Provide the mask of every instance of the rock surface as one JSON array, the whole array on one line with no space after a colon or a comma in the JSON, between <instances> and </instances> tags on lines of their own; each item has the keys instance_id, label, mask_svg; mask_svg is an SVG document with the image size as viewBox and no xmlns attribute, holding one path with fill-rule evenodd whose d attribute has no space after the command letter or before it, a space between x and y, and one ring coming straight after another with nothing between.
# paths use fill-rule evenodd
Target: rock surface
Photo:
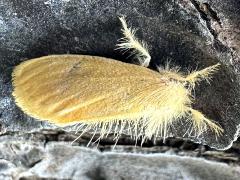
<instances>
[{"instance_id":1,"label":"rock surface","mask_svg":"<svg viewBox=\"0 0 240 180\"><path fill-rule=\"evenodd\" d=\"M219 0L163 0L159 1L145 0L125 0L121 1L113 0L93 1L58 0L0 0L0 131L4 138L0 141L1 145L0 152L0 178L10 178L15 176L28 178L32 177L60 177L61 172L66 178L79 176L94 180L96 174L107 179L113 176L130 179L131 173L140 174L138 166L147 178L151 170L153 180L155 174L162 174L163 178L167 179L167 173L178 171L181 166L182 174L179 173L179 179L188 176L193 179L194 175L200 178L219 176L223 179L228 176L233 178L237 177L238 172L234 172L239 168L220 163L211 163L207 161L181 157L164 155L150 156L103 153L56 142L45 146L41 142L41 137L37 137L35 141L25 141L26 137L14 142L11 136L3 136L9 134L14 136L19 133L35 133L47 129L52 130L48 137L53 137L59 128L45 122L37 121L23 113L15 104L11 95L12 89L11 78L12 68L25 60L46 55L71 53L72 54L87 54L107 57L131 63L134 61L126 55L114 50L118 39L122 37L120 30L121 26L116 16L126 15L129 24L138 29L136 36L148 43L150 53L152 57L151 68L156 70L156 66L162 65L168 60L181 67L182 72L187 72L187 68L200 69L219 62L222 64L220 71L216 73L210 85L203 82L196 89L196 99L193 107L198 109L212 119L216 120L225 130L224 135L216 140L215 135L208 132L197 138L184 136L192 141L204 144L217 149L228 149L237 138L240 126L240 32L240 0L223 1ZM171 132L170 136L182 138L185 132L189 127L182 123L176 124L176 129ZM85 164L86 169L74 168L68 172L68 165L77 161L84 163L80 156L93 157L88 159L89 163ZM121 147L125 152L136 143L125 135L120 141ZM56 141L65 141L75 136L72 127L68 127L63 138L56 139ZM68 160L61 171L56 170L59 166L44 158L46 156L55 160L59 163ZM132 171L126 174L124 163L134 164L138 161L142 166L131 165ZM102 150L114 143L110 137L101 143ZM148 141L143 146L156 146L167 147L161 142L155 143ZM52 165L53 173L42 174L44 168ZM239 163L238 154L240 148L236 148L232 157ZM163 173L163 166L160 162L167 163L169 172ZM154 169L148 169L152 160L154 161L153 167L159 167L154 174ZM19 147L17 154L11 151L6 151L12 147ZM68 150L74 155L60 158L62 153L68 155ZM216 167L214 175L206 170ZM199 174L195 168L203 169L203 175ZM88 175L89 169L94 170L93 174ZM91 134L86 137L86 142L91 138ZM118 164L122 169L115 171ZM148 148L145 153L153 153ZM176 163L175 169L169 166ZM110 161L114 166L108 167ZM185 164L188 159L190 164ZM221 168L227 171L221 172ZM109 172L111 176L106 176ZM55 152L60 149L59 153ZM157 147L156 151L160 151Z\"/></svg>"},{"instance_id":2,"label":"rock surface","mask_svg":"<svg viewBox=\"0 0 240 180\"><path fill-rule=\"evenodd\" d=\"M92 149L79 146L72 146L68 143L52 142L47 143L38 141L38 142L31 140L24 140L20 138L7 137L2 136L0 144L0 179L38 179L42 178L65 179L98 180L119 180L124 179L128 180L147 179L155 180L160 179L204 179L235 180L239 179L240 173L240 167L235 165L231 166L224 163L217 162L213 162L199 158L189 157L182 157L166 153L147 154L115 152L101 152L95 149Z\"/></svg>"},{"instance_id":3,"label":"rock surface","mask_svg":"<svg viewBox=\"0 0 240 180\"><path fill-rule=\"evenodd\" d=\"M215 148L222 149L228 148L237 137L240 118L239 53L239 22L238 18L239 12L236 2L232 0L232 12L230 7L226 8L223 3L219 2L220 6L213 1L200 1L188 0L169 1L165 0L159 1L100 1L79 1L67 0L55 1L43 0L39 1L33 0L16 1L12 0L0 0L0 6L0 73L0 87L1 91L0 98L0 114L2 131L32 131L54 127L46 123L36 121L26 115L17 108L12 97L11 74L13 67L28 59L45 55L70 53L75 54L88 54L109 57L124 61L131 62L132 60L114 49L118 39L121 37L120 26L117 15L127 15L128 22L139 29L137 36L147 42L152 57L151 68L156 69L156 66L160 65L169 60L182 67L182 71L186 71L187 66L193 69L197 67L202 68L218 62L222 62L222 68L214 77L210 85L202 82L196 89L196 97L194 108L199 109L210 118L216 120L225 130L224 135L216 141L215 134L208 132L197 138L189 137L196 142L200 142ZM170 136L182 137L189 127L183 122L176 125L176 130L172 130Z\"/></svg>"}]
</instances>

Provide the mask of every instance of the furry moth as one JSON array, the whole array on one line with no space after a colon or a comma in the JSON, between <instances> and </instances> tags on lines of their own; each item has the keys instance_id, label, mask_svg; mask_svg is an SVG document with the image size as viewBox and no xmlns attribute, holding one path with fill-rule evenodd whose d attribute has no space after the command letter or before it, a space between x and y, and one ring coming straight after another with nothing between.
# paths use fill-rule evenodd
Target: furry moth
<instances>
[{"instance_id":1,"label":"furry moth","mask_svg":"<svg viewBox=\"0 0 240 180\"><path fill-rule=\"evenodd\" d=\"M194 100L192 92L196 84L203 80L209 80L214 72L218 69L220 64L213 65L202 70L193 72L185 75L181 73L175 68L170 69L168 65L164 68L158 68L159 72L154 71L147 68L151 59L145 43L140 41L136 38L134 29L128 28L124 17L119 17L122 24L122 31L124 36L118 45L118 49L127 50L131 50L133 55L138 59L140 65L130 64L103 57L84 55L51 55L26 61L15 67L12 76L12 80L14 89L13 94L17 105L27 114L35 118L48 121L59 126L75 125L84 132L94 129L100 130L100 139L114 131L116 139L122 134L124 129L127 129L134 139L141 137L150 139L158 136L167 137L168 129L175 122L181 119L185 119L186 123L190 122L191 126L194 131L196 136L208 130L213 131L217 136L224 132L222 128L199 111L192 108L191 105Z\"/></svg>"}]
</instances>

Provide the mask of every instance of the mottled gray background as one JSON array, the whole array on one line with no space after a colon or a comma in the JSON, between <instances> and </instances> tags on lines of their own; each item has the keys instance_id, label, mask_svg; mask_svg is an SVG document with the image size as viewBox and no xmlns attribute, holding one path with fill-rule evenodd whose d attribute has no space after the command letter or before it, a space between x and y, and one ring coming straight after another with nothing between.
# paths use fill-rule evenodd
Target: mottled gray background
<instances>
[{"instance_id":1,"label":"mottled gray background","mask_svg":"<svg viewBox=\"0 0 240 180\"><path fill-rule=\"evenodd\" d=\"M100 0L0 0L0 126L2 137L0 144L3 148L0 152L0 158L5 162L0 162L0 176L4 165L10 172L13 168L11 163L22 171L28 171L29 166L15 164L12 160L19 157L11 156L5 157L2 151L9 147L17 145L21 149L26 147L21 143L25 141L32 153L35 147L32 142L36 143L37 149L43 148L42 153L51 156L50 149L44 149L50 141L57 141L54 149L60 146L69 150L71 146L57 145L59 141L71 142L76 137L70 128L66 128L67 133L52 125L35 120L26 115L16 106L12 97L11 75L13 67L28 59L51 54L87 54L107 57L126 62L133 63L132 59L118 51L114 50L118 39L122 37L120 29L121 25L116 16L126 15L129 25L138 28L136 36L147 42L152 59L151 68L156 70L156 66L161 65L170 60L173 64L181 66L184 73L188 69L203 68L218 62L222 64L220 71L214 75L211 85L203 82L196 89L196 100L193 107L200 110L209 117L217 121L225 130L224 135L216 140L214 134L207 132L197 139L185 136L184 140L180 139L188 127L182 123L176 124L177 128L173 129L171 135L179 138L170 138L164 145L160 139L155 143L148 141L143 145L144 153L152 153L152 148L156 148L155 152L166 152L162 149L172 149L176 148L181 152L182 145L188 142L191 152L199 151L199 156L204 157L204 152L213 152L214 160L219 159L224 161L227 152L220 154L220 158L215 158L217 151L213 151L206 146L190 143L189 140L208 145L213 148L222 149L230 148L233 142L237 139L240 120L240 21L240 0L234 0L223 1L218 0ZM134 142L126 135L120 139L118 147L124 152L134 151ZM229 151L231 162L239 163L238 154L240 150L237 142ZM114 142L111 137L102 141L99 146L99 150L110 150ZM88 134L78 141L78 145L85 144L90 138L92 134ZM40 171L33 170L36 177L42 177ZM54 170L53 177L60 178L61 174ZM114 159L120 156L125 159L125 155L114 155ZM25 139L33 134L33 139ZM46 144L44 146L40 145L43 140ZM72 146L74 151L81 150ZM20 140L13 140L20 135ZM31 161L34 155L31 156L27 161ZM65 175L69 178L78 176ZM185 179L183 174L179 179ZM54 166L61 166L61 162ZM96 167L96 174L100 171ZM35 133L42 134L36 137ZM139 164L145 165L142 160ZM219 170L215 174L221 174ZM204 176L210 178L209 174ZM124 179L135 179L129 177ZM104 157L109 155L99 155ZM178 163L178 167L183 166Z\"/></svg>"}]
</instances>

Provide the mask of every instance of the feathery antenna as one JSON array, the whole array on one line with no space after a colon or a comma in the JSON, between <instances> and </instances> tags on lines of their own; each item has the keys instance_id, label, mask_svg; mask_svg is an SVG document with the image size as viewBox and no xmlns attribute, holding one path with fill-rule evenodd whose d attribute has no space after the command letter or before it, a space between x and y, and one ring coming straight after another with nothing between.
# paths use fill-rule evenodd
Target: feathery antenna
<instances>
[{"instance_id":1,"label":"feathery antenna","mask_svg":"<svg viewBox=\"0 0 240 180\"><path fill-rule=\"evenodd\" d=\"M219 68L219 66L222 64L218 63L212 66L210 66L204 69L199 71L195 71L186 76L185 81L189 83L190 84L192 88L194 88L196 84L197 83L203 80L206 80L208 83L211 78L211 75L215 73Z\"/></svg>"},{"instance_id":2,"label":"feathery antenna","mask_svg":"<svg viewBox=\"0 0 240 180\"><path fill-rule=\"evenodd\" d=\"M147 45L142 41L141 42L134 36L136 32L136 29L130 28L127 27L127 23L126 22L125 17L119 17L120 22L121 20L122 26L122 31L124 36L125 37L120 39L120 43L115 46L119 47L115 49L122 49L126 51L130 50L131 48L132 52L131 54L136 56L136 57L139 61L141 65L141 66L148 67L149 63L150 63L151 57L147 49Z\"/></svg>"}]
</instances>

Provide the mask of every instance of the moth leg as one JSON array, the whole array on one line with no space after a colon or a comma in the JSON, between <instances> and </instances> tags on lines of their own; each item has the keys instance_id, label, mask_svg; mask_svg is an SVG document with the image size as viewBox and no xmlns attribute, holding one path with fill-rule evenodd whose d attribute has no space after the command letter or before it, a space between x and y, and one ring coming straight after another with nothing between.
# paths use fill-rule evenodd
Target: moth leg
<instances>
[{"instance_id":1,"label":"moth leg","mask_svg":"<svg viewBox=\"0 0 240 180\"><path fill-rule=\"evenodd\" d=\"M148 51L146 43L145 43L142 41L140 41L135 37L136 29L126 27L128 26L124 17L119 17L120 22L121 20L122 25L122 29L121 29L124 36L124 37L120 39L120 43L119 43L115 46L119 47L115 49L122 49L126 51L131 50L132 50L131 55L134 55L138 60L141 66L148 67L151 59L151 57Z\"/></svg>"},{"instance_id":2,"label":"moth leg","mask_svg":"<svg viewBox=\"0 0 240 180\"><path fill-rule=\"evenodd\" d=\"M202 134L205 131L209 128L211 130L218 136L222 134L224 130L218 125L214 123L214 121L207 118L199 111L191 108L189 108L189 110L191 113L193 124L193 128L198 135Z\"/></svg>"},{"instance_id":3,"label":"moth leg","mask_svg":"<svg viewBox=\"0 0 240 180\"><path fill-rule=\"evenodd\" d=\"M210 81L212 75L219 69L220 63L218 63L212 66L210 66L204 69L199 71L195 71L186 76L184 81L189 83L192 88L194 88L196 83L201 82L199 81L205 80L209 82L209 79Z\"/></svg>"}]
</instances>

